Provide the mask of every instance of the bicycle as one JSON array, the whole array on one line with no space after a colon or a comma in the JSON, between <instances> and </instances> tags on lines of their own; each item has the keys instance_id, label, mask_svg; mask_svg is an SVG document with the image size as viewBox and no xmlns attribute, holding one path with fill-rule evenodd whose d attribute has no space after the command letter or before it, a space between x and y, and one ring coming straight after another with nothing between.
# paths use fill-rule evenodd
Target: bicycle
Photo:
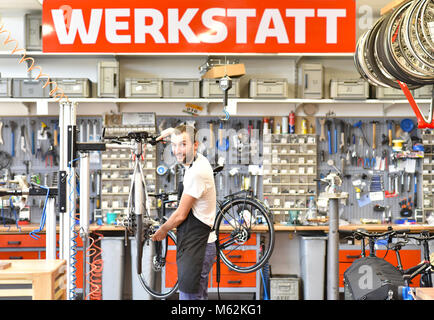
<instances>
[{"instance_id":1,"label":"bicycle","mask_svg":"<svg viewBox=\"0 0 434 320\"><path fill-rule=\"evenodd\" d=\"M421 275L419 286L422 287L433 287L432 276L431 278L432 271L434 264L434 254L430 254L429 241L434 239L434 236L430 236L428 231L421 231L420 236L413 235L407 234L402 235L403 241L399 241L387 247L394 250L397 258L397 267L402 273L407 286L412 282L410 281L416 277L416 276ZM418 264L412 267L407 269L403 269L400 254L399 252L403 246L409 242L409 238L415 240L422 244L423 252L423 260Z\"/></svg>"},{"instance_id":2,"label":"bicycle","mask_svg":"<svg viewBox=\"0 0 434 320\"><path fill-rule=\"evenodd\" d=\"M266 206L258 199L253 196L253 191L250 189L236 192L226 196L224 201L218 205L215 223L213 228L216 232L219 257L228 268L241 273L246 273L255 272L267 263L273 251L275 242L275 233L272 215ZM258 254L255 261L248 261L242 260L240 255L233 253L242 248L251 237L253 233L257 233L261 234L261 250Z\"/></svg>"},{"instance_id":3,"label":"bicycle","mask_svg":"<svg viewBox=\"0 0 434 320\"><path fill-rule=\"evenodd\" d=\"M111 140L113 148L116 144L121 148L128 148L132 150L134 163L128 199L127 212L126 216L120 219L119 224L125 227L126 236L134 236L136 243L136 271L140 282L143 288L152 296L156 298L163 299L172 295L177 289L177 283L176 268L171 264L167 264L167 256L169 245L176 245L176 236L173 231L169 231L165 239L158 242L151 241L151 237L155 232L166 220L164 207L167 200L168 194L150 194L148 193L141 163L143 151L147 144L156 145L158 136L154 136L149 133L144 131L138 132L130 132L125 136L105 136L105 129L102 136L106 140ZM149 197L153 196L162 200L162 210L158 210L157 217L151 217ZM172 285L168 285L166 281L166 277L175 274L176 282ZM149 263L144 268L142 260L144 256Z\"/></svg>"},{"instance_id":4,"label":"bicycle","mask_svg":"<svg viewBox=\"0 0 434 320\"><path fill-rule=\"evenodd\" d=\"M358 240L361 240L361 258L355 260L352 264L344 273L344 294L345 300L386 300L399 299L400 295L400 287L405 287L406 285L401 271L385 260L376 256L375 244L376 240L386 237L390 238L397 234L404 234L409 232L409 230L393 230L390 226L388 231L380 233L369 233L359 229L353 232L353 237ZM369 256L366 256L366 251L365 238L368 238L369 250Z\"/></svg>"},{"instance_id":5,"label":"bicycle","mask_svg":"<svg viewBox=\"0 0 434 320\"><path fill-rule=\"evenodd\" d=\"M417 275L421 274L420 286L428 287L432 287L431 273L434 260L434 256L430 257L428 241L434 239L434 236L429 236L429 232L425 231L421 232L421 236L416 236L408 234L409 230L394 230L389 227L389 230L383 233L368 233L361 230L358 230L353 233L354 238L361 240L361 254L362 258L356 260L344 273L344 283L345 299L374 299L378 300L400 298L402 293L401 287L408 287L411 282ZM414 239L423 243L423 251L424 259L417 265L405 270L402 265L401 257L399 251L408 243L409 239ZM369 270L367 266L371 266L376 269L375 273L381 281L374 284L369 287L361 288L360 283L361 276L357 279L356 273L364 275L362 268ZM378 258L375 254L375 244L376 240L387 236L386 253L383 258ZM387 254L390 249L394 250L397 258L397 265L396 267L384 260ZM369 245L370 253L367 261L365 249L365 237L369 238ZM394 243L392 241L393 237L404 239Z\"/></svg>"},{"instance_id":6,"label":"bicycle","mask_svg":"<svg viewBox=\"0 0 434 320\"><path fill-rule=\"evenodd\" d=\"M167 199L168 194L147 194L146 183L140 163L143 147L148 143L154 145L158 142L157 137L145 132L132 132L124 136L108 137L103 130L103 138L121 146L119 148L130 148L134 154L134 169L131 178L130 192L128 198L127 215L120 221L120 225L124 226L127 234L136 238L137 266L136 270L143 288L153 297L163 299L170 297L178 289L177 275L174 266L167 263L167 257L169 245L176 245L176 236L173 230L169 232L164 240L160 242L155 242L150 239L154 232L166 221L165 212L165 204L172 201ZM254 272L263 266L271 256L275 243L274 228L271 214L267 207L252 195L252 191L246 190L227 195L223 203L217 203L216 217L213 230L216 230L218 255L228 268L241 273ZM255 262L249 263L241 262L237 264L238 255L231 255L231 253L247 242L252 234L258 232L263 235L262 250ZM157 217L151 217L149 201L150 196L158 197L162 203ZM142 259L144 251L150 259L152 272L142 273ZM214 176L224 168L220 166L214 169ZM175 280L169 285L165 281L168 277ZM244 197L239 196L244 192ZM221 235L225 235L222 239Z\"/></svg>"}]
</instances>

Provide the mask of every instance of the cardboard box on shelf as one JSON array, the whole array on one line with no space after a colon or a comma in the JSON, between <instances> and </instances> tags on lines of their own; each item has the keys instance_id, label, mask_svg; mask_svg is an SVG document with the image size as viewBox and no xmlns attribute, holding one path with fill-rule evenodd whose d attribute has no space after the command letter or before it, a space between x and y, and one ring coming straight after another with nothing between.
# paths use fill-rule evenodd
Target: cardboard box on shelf
<instances>
[{"instance_id":1,"label":"cardboard box on shelf","mask_svg":"<svg viewBox=\"0 0 434 320\"><path fill-rule=\"evenodd\" d=\"M246 71L245 70L245 65L241 63L242 64L232 64L220 65L214 66L203 75L202 76L203 79L212 79L221 78L225 76L226 75L230 77L236 77L240 76L245 75Z\"/></svg>"}]
</instances>

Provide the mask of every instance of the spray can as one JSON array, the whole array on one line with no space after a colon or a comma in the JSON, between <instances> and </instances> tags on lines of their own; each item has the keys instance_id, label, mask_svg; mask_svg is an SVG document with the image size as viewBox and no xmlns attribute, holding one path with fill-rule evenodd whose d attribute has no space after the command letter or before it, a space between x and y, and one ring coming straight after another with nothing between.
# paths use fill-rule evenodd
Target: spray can
<instances>
[{"instance_id":1,"label":"spray can","mask_svg":"<svg viewBox=\"0 0 434 320\"><path fill-rule=\"evenodd\" d=\"M263 121L263 134L269 134L269 120L268 118L264 118Z\"/></svg>"},{"instance_id":2,"label":"spray can","mask_svg":"<svg viewBox=\"0 0 434 320\"><path fill-rule=\"evenodd\" d=\"M308 131L307 124L307 120L304 118L303 117L301 124L302 130L302 134L307 134L307 129Z\"/></svg>"},{"instance_id":3,"label":"spray can","mask_svg":"<svg viewBox=\"0 0 434 320\"><path fill-rule=\"evenodd\" d=\"M282 117L282 134L288 134L289 125L288 124L288 117L284 116L286 117Z\"/></svg>"},{"instance_id":4,"label":"spray can","mask_svg":"<svg viewBox=\"0 0 434 320\"><path fill-rule=\"evenodd\" d=\"M292 111L289 115L289 132L290 134L294 134L295 132L295 113Z\"/></svg>"}]
</instances>

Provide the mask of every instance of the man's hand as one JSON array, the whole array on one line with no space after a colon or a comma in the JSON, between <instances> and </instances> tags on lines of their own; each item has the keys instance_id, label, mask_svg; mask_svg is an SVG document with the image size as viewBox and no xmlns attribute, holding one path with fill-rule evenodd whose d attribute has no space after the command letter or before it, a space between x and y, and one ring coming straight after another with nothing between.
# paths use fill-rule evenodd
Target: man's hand
<instances>
[{"instance_id":1,"label":"man's hand","mask_svg":"<svg viewBox=\"0 0 434 320\"><path fill-rule=\"evenodd\" d=\"M161 241L165 239L167 235L167 231L162 227L161 227L152 235L151 240L154 241Z\"/></svg>"}]
</instances>

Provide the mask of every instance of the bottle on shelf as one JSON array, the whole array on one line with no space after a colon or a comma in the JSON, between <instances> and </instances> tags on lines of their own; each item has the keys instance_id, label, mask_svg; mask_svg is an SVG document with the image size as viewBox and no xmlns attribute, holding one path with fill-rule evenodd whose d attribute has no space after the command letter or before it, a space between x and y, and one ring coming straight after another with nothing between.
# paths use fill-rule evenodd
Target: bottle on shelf
<instances>
[{"instance_id":1,"label":"bottle on shelf","mask_svg":"<svg viewBox=\"0 0 434 320\"><path fill-rule=\"evenodd\" d=\"M306 218L309 222L309 220L313 220L317 218L317 210L316 203L314 197L315 196L310 196L309 200L308 201L308 208L306 216Z\"/></svg>"}]
</instances>

